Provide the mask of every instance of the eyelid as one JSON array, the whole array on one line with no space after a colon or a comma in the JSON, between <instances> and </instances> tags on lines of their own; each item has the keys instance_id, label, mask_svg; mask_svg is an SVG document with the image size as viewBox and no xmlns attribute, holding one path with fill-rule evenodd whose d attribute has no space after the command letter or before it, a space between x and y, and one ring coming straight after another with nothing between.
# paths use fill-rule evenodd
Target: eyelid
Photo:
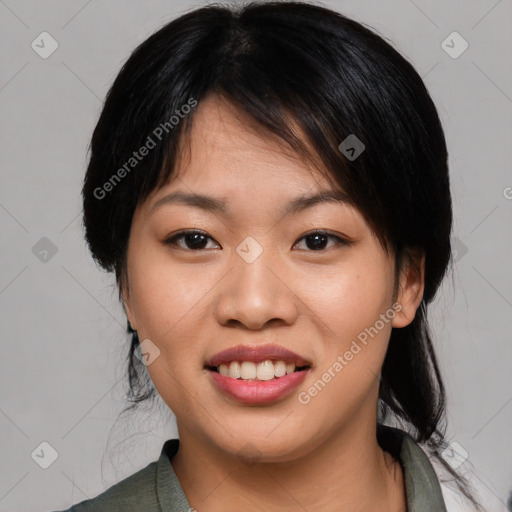
<instances>
[{"instance_id":1,"label":"eyelid","mask_svg":"<svg viewBox=\"0 0 512 512\"><path fill-rule=\"evenodd\" d=\"M335 233L331 231L323 229L314 229L302 235L294 244L294 246L301 241L309 236L316 234L324 235L328 237L333 238L338 240L338 243L334 246L340 246L344 245L348 246L353 244L353 242L343 235ZM316 251L312 250L308 250L305 252L317 253L321 253L327 251L327 249L323 249Z\"/></svg>"},{"instance_id":2,"label":"eyelid","mask_svg":"<svg viewBox=\"0 0 512 512\"><path fill-rule=\"evenodd\" d=\"M198 249L196 250L184 248L175 243L173 241L187 235L191 235L195 234L204 235L206 239L215 240L209 235L203 231L198 229L194 229L184 229L165 237L163 241L164 245L172 245L176 246L181 249L191 252L197 252L202 251L207 249ZM219 246L218 242L216 242Z\"/></svg>"},{"instance_id":3,"label":"eyelid","mask_svg":"<svg viewBox=\"0 0 512 512\"><path fill-rule=\"evenodd\" d=\"M204 235L207 239L214 240L210 235L203 231L198 229L184 229L166 237L163 242L166 245L174 245L181 249L191 252L198 252L208 249L196 249L198 250L184 248L175 243L175 240L187 235L199 234ZM348 246L353 244L353 241L352 241L343 235L339 234L323 229L313 229L300 236L293 245L293 247L309 236L317 234L324 235L338 240L338 242L335 246L343 245ZM306 252L319 253L325 252L328 249L321 249L317 251L313 250L306 250ZM219 245L218 242L214 241Z\"/></svg>"}]
</instances>

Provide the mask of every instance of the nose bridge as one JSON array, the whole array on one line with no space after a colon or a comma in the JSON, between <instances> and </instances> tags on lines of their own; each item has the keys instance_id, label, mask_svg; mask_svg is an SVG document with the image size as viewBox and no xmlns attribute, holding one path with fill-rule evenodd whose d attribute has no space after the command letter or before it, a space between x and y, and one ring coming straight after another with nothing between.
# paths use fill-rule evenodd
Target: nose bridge
<instances>
[{"instance_id":1,"label":"nose bridge","mask_svg":"<svg viewBox=\"0 0 512 512\"><path fill-rule=\"evenodd\" d=\"M294 321L297 313L296 302L293 294L280 275L281 263L278 252L265 248L254 238L249 236L238 245L231 259L232 268L217 304L217 317L220 322L236 321L252 329L259 329L271 320L278 319L290 325Z\"/></svg>"}]
</instances>

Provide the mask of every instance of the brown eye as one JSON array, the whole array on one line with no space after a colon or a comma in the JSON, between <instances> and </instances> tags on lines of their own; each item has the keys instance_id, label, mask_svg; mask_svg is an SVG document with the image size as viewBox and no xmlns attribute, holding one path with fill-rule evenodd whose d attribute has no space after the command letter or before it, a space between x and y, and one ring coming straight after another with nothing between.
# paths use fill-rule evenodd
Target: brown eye
<instances>
[{"instance_id":1,"label":"brown eye","mask_svg":"<svg viewBox=\"0 0 512 512\"><path fill-rule=\"evenodd\" d=\"M181 248L194 251L195 250L204 250L208 239L213 240L213 239L201 231L195 230L184 230L166 239L164 243L168 245L175 245ZM184 246L176 241L183 240L185 245Z\"/></svg>"},{"instance_id":2,"label":"brown eye","mask_svg":"<svg viewBox=\"0 0 512 512\"><path fill-rule=\"evenodd\" d=\"M198 251L207 249L208 240L214 240L204 232L197 230L184 230L165 239L164 243L167 245L174 245L186 250ZM339 236L329 232L321 230L317 230L309 233L300 238L299 241L305 240L306 246L306 250L318 252L326 249L330 239L339 242L334 245L350 245L349 241ZM297 241L295 245L299 243Z\"/></svg>"},{"instance_id":3,"label":"brown eye","mask_svg":"<svg viewBox=\"0 0 512 512\"><path fill-rule=\"evenodd\" d=\"M349 245L349 241L331 233L326 231L318 231L311 232L303 236L300 240L305 240L308 249L314 251L320 251L325 250L325 247L328 243L329 239L337 240L339 242L337 245L341 244L345 245Z\"/></svg>"}]
</instances>

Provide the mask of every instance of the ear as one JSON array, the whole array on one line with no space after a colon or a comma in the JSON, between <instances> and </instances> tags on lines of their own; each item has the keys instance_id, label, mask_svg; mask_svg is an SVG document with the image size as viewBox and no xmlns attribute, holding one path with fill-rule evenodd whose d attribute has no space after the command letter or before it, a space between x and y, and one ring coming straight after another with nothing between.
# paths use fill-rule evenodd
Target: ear
<instances>
[{"instance_id":1,"label":"ear","mask_svg":"<svg viewBox=\"0 0 512 512\"><path fill-rule=\"evenodd\" d=\"M131 307L130 300L129 290L127 282L123 283L121 292L124 311L133 330L137 331L137 323L133 311Z\"/></svg>"},{"instance_id":2,"label":"ear","mask_svg":"<svg viewBox=\"0 0 512 512\"><path fill-rule=\"evenodd\" d=\"M425 264L425 255L423 251L418 249L413 248L408 250L404 258L405 260L400 271L398 290L396 301L401 305L396 308L396 313L392 321L392 326L399 328L409 325L414 319L417 310L423 298L424 286Z\"/></svg>"}]
</instances>

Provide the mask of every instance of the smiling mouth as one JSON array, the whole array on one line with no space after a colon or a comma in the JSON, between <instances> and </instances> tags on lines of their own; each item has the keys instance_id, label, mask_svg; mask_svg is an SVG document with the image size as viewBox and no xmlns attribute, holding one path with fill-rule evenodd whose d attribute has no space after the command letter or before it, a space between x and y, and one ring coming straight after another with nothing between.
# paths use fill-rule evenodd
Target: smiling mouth
<instances>
[{"instance_id":1,"label":"smiling mouth","mask_svg":"<svg viewBox=\"0 0 512 512\"><path fill-rule=\"evenodd\" d=\"M218 373L222 375L236 380L255 381L267 381L281 378L282 377L309 369L310 365L298 366L293 363L287 363L282 360L272 360L268 359L260 362L246 361L233 361L221 364L217 366L204 366L207 370Z\"/></svg>"}]
</instances>

